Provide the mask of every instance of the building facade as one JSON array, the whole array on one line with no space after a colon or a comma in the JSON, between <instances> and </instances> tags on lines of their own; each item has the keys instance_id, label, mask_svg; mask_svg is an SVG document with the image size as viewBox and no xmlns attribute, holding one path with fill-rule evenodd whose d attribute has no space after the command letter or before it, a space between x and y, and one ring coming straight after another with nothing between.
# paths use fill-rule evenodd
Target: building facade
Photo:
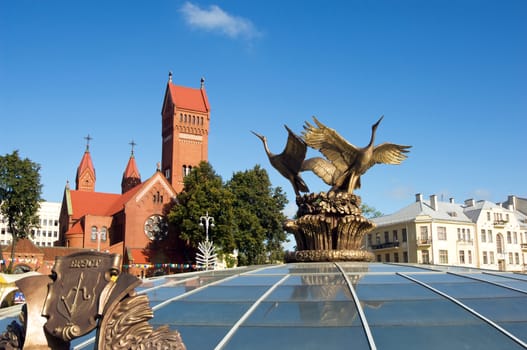
<instances>
[{"instance_id":1,"label":"building facade","mask_svg":"<svg viewBox=\"0 0 527 350\"><path fill-rule=\"evenodd\" d=\"M60 202L41 202L37 215L39 219L39 227L35 228L31 230L30 240L37 246L53 246L58 239L59 227L59 219L61 204ZM12 241L12 236L7 223L7 219L0 214L0 245L5 246L10 245Z\"/></svg>"},{"instance_id":2,"label":"building facade","mask_svg":"<svg viewBox=\"0 0 527 350\"><path fill-rule=\"evenodd\" d=\"M120 193L102 193L96 191L96 174L89 148L89 135L87 146L77 169L75 189L66 186L61 207L59 240L61 246L117 253L123 256L123 270L138 276L147 276L156 273L168 273L188 269L194 260L194 255L177 236L175 228L168 224L167 214L175 203L176 194L183 189L183 177L202 161L207 161L208 134L210 118L208 101L202 79L200 88L196 89L173 85L171 73L165 92L162 110L162 162L155 173L143 182L136 164L132 141L132 151L123 173Z\"/></svg>"},{"instance_id":3,"label":"building facade","mask_svg":"<svg viewBox=\"0 0 527 350\"><path fill-rule=\"evenodd\" d=\"M424 264L450 265L508 271L525 271L527 267L527 217L511 205L509 208L486 201L467 200L462 205L455 203L452 198L447 202L439 201L436 195L431 195L428 200L424 200L422 194L417 194L415 202L393 214L372 219L377 228L365 236L365 245L375 256L378 262L404 262Z\"/></svg>"}]
</instances>

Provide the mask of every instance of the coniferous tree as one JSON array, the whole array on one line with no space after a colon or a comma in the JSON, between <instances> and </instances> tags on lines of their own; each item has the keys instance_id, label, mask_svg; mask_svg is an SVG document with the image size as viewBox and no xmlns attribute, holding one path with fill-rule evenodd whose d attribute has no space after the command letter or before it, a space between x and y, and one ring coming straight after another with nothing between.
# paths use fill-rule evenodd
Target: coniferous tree
<instances>
[{"instance_id":1,"label":"coniferous tree","mask_svg":"<svg viewBox=\"0 0 527 350\"><path fill-rule=\"evenodd\" d=\"M13 153L0 156L0 212L7 221L7 225L12 236L11 259L7 271L12 272L16 244L19 239L26 238L30 235L31 228L38 227L38 211L40 204L42 186L40 182L40 165L31 161L29 158L21 159L17 149Z\"/></svg>"}]
</instances>

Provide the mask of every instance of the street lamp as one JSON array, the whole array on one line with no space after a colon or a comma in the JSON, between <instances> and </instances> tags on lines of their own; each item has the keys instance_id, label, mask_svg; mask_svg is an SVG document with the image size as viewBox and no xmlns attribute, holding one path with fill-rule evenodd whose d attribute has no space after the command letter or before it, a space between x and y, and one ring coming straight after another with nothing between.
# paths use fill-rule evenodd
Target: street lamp
<instances>
[{"instance_id":1,"label":"street lamp","mask_svg":"<svg viewBox=\"0 0 527 350\"><path fill-rule=\"evenodd\" d=\"M207 243L209 240L208 231L209 229L209 224L210 226L210 227L214 227L214 217L208 215L208 211L207 211L205 216L201 216L199 225L201 226L205 226L206 240Z\"/></svg>"}]
</instances>

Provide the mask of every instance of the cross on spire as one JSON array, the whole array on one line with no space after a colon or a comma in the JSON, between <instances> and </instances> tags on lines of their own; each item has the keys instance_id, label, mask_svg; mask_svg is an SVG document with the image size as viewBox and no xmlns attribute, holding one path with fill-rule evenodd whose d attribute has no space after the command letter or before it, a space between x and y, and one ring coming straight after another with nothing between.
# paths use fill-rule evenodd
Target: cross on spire
<instances>
[{"instance_id":1,"label":"cross on spire","mask_svg":"<svg viewBox=\"0 0 527 350\"><path fill-rule=\"evenodd\" d=\"M86 151L89 151L89 144L91 139L92 141L92 136L91 138L89 134L85 137L84 137L87 141L86 147Z\"/></svg>"},{"instance_id":2,"label":"cross on spire","mask_svg":"<svg viewBox=\"0 0 527 350\"><path fill-rule=\"evenodd\" d=\"M133 157L134 153L134 146L137 145L134 141L133 138L132 140L129 144L131 145L131 154Z\"/></svg>"}]
</instances>

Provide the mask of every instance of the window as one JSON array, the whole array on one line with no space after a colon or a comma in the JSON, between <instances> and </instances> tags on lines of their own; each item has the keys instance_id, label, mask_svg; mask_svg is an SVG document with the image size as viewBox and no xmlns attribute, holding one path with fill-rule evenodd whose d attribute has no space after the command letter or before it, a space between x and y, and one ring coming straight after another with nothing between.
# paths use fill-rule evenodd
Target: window
<instances>
[{"instance_id":1,"label":"window","mask_svg":"<svg viewBox=\"0 0 527 350\"><path fill-rule=\"evenodd\" d=\"M100 233L101 241L106 241L107 239L107 227L105 226L103 226Z\"/></svg>"},{"instance_id":2,"label":"window","mask_svg":"<svg viewBox=\"0 0 527 350\"><path fill-rule=\"evenodd\" d=\"M470 250L467 251L468 255L468 264L472 264L472 251Z\"/></svg>"},{"instance_id":3,"label":"window","mask_svg":"<svg viewBox=\"0 0 527 350\"><path fill-rule=\"evenodd\" d=\"M381 262L381 255L377 255L377 262Z\"/></svg>"},{"instance_id":4,"label":"window","mask_svg":"<svg viewBox=\"0 0 527 350\"><path fill-rule=\"evenodd\" d=\"M467 241L471 242L469 241L473 240L471 238L471 233L470 228L467 228Z\"/></svg>"},{"instance_id":5,"label":"window","mask_svg":"<svg viewBox=\"0 0 527 350\"><path fill-rule=\"evenodd\" d=\"M429 264L430 262L429 258L429 254L428 250L423 250L421 256L422 254L422 263L425 264Z\"/></svg>"},{"instance_id":6,"label":"window","mask_svg":"<svg viewBox=\"0 0 527 350\"><path fill-rule=\"evenodd\" d=\"M490 264L494 264L495 262L494 257L494 253L495 252L491 251L490 250L489 255Z\"/></svg>"},{"instance_id":7,"label":"window","mask_svg":"<svg viewBox=\"0 0 527 350\"><path fill-rule=\"evenodd\" d=\"M403 252L403 262L407 263L408 261L408 252Z\"/></svg>"},{"instance_id":8,"label":"window","mask_svg":"<svg viewBox=\"0 0 527 350\"><path fill-rule=\"evenodd\" d=\"M516 244L518 243L518 238L517 233L515 230L513 233L513 243Z\"/></svg>"},{"instance_id":9,"label":"window","mask_svg":"<svg viewBox=\"0 0 527 350\"><path fill-rule=\"evenodd\" d=\"M483 229L481 231L481 242L485 243L486 241L486 231L487 230Z\"/></svg>"},{"instance_id":10,"label":"window","mask_svg":"<svg viewBox=\"0 0 527 350\"><path fill-rule=\"evenodd\" d=\"M390 232L386 231L384 233L384 242L389 242L389 233Z\"/></svg>"},{"instance_id":11,"label":"window","mask_svg":"<svg viewBox=\"0 0 527 350\"><path fill-rule=\"evenodd\" d=\"M514 253L510 252L508 253L509 263L509 264L513 264L513 254Z\"/></svg>"},{"instance_id":12,"label":"window","mask_svg":"<svg viewBox=\"0 0 527 350\"><path fill-rule=\"evenodd\" d=\"M488 241L489 243L493 243L493 239L492 230L488 230Z\"/></svg>"},{"instance_id":13,"label":"window","mask_svg":"<svg viewBox=\"0 0 527 350\"><path fill-rule=\"evenodd\" d=\"M461 228L457 228L457 231L458 241L461 241L462 237L461 230Z\"/></svg>"},{"instance_id":14,"label":"window","mask_svg":"<svg viewBox=\"0 0 527 350\"><path fill-rule=\"evenodd\" d=\"M372 235L371 233L367 235L367 243L368 247L371 247L372 245Z\"/></svg>"},{"instance_id":15,"label":"window","mask_svg":"<svg viewBox=\"0 0 527 350\"><path fill-rule=\"evenodd\" d=\"M461 264L465 264L465 252L464 250L460 250L459 253L459 263Z\"/></svg>"},{"instance_id":16,"label":"window","mask_svg":"<svg viewBox=\"0 0 527 350\"><path fill-rule=\"evenodd\" d=\"M377 245L380 244L380 233L376 233L376 243Z\"/></svg>"},{"instance_id":17,"label":"window","mask_svg":"<svg viewBox=\"0 0 527 350\"><path fill-rule=\"evenodd\" d=\"M444 264L448 264L448 250L439 250L439 263Z\"/></svg>"},{"instance_id":18,"label":"window","mask_svg":"<svg viewBox=\"0 0 527 350\"><path fill-rule=\"evenodd\" d=\"M520 264L519 253L515 252L517 253L514 253L515 257L515 264L519 265Z\"/></svg>"},{"instance_id":19,"label":"window","mask_svg":"<svg viewBox=\"0 0 527 350\"><path fill-rule=\"evenodd\" d=\"M484 265L488 264L488 260L487 251L483 251L483 264L486 264Z\"/></svg>"},{"instance_id":20,"label":"window","mask_svg":"<svg viewBox=\"0 0 527 350\"><path fill-rule=\"evenodd\" d=\"M407 232L406 228L403 228L402 231L402 240L403 242L407 242ZM526 234L526 242L527 240L527 232Z\"/></svg>"},{"instance_id":21,"label":"window","mask_svg":"<svg viewBox=\"0 0 527 350\"><path fill-rule=\"evenodd\" d=\"M512 238L511 231L507 231L507 244L511 244L512 242Z\"/></svg>"},{"instance_id":22,"label":"window","mask_svg":"<svg viewBox=\"0 0 527 350\"><path fill-rule=\"evenodd\" d=\"M394 255L394 262L397 262L395 263L399 262L399 256L398 252L395 252Z\"/></svg>"},{"instance_id":23,"label":"window","mask_svg":"<svg viewBox=\"0 0 527 350\"><path fill-rule=\"evenodd\" d=\"M498 254L503 254L504 250L503 243L503 239L501 234L497 234L496 239L496 250Z\"/></svg>"},{"instance_id":24,"label":"window","mask_svg":"<svg viewBox=\"0 0 527 350\"><path fill-rule=\"evenodd\" d=\"M491 213L489 212L487 212L487 221L491 221Z\"/></svg>"},{"instance_id":25,"label":"window","mask_svg":"<svg viewBox=\"0 0 527 350\"><path fill-rule=\"evenodd\" d=\"M170 180L170 175L171 175L169 167L168 169L165 169L165 178L169 180Z\"/></svg>"},{"instance_id":26,"label":"window","mask_svg":"<svg viewBox=\"0 0 527 350\"><path fill-rule=\"evenodd\" d=\"M387 253L385 255L385 260L386 262L390 262L390 255L391 254Z\"/></svg>"},{"instance_id":27,"label":"window","mask_svg":"<svg viewBox=\"0 0 527 350\"><path fill-rule=\"evenodd\" d=\"M96 226L92 226L91 229L91 239L92 241L96 241L97 239L97 228Z\"/></svg>"},{"instance_id":28,"label":"window","mask_svg":"<svg viewBox=\"0 0 527 350\"><path fill-rule=\"evenodd\" d=\"M438 226L440 227L437 227L438 235L438 239L441 240L447 240L447 238L446 227L442 226Z\"/></svg>"},{"instance_id":29,"label":"window","mask_svg":"<svg viewBox=\"0 0 527 350\"><path fill-rule=\"evenodd\" d=\"M422 242L427 242L428 240L428 227L426 226L421 226L420 229L420 238Z\"/></svg>"},{"instance_id":30,"label":"window","mask_svg":"<svg viewBox=\"0 0 527 350\"><path fill-rule=\"evenodd\" d=\"M393 233L393 240L394 242L398 242L398 232L397 230L393 230L392 235Z\"/></svg>"}]
</instances>

